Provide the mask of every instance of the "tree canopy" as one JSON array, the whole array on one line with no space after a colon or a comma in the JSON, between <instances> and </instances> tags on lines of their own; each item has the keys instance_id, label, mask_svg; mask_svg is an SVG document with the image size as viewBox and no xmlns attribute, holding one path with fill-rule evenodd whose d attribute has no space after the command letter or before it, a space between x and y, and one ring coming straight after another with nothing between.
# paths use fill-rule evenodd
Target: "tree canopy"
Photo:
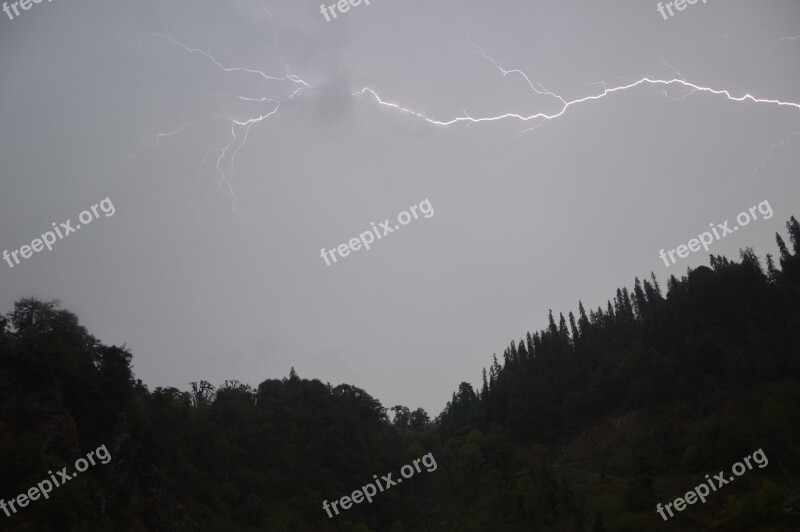
<instances>
[{"instance_id":1,"label":"tree canopy","mask_svg":"<svg viewBox=\"0 0 800 532\"><path fill-rule=\"evenodd\" d=\"M800 439L800 225L793 216L787 224L790 246L777 234L779 262L767 254L764 265L752 249L742 250L739 261L712 255L708 264L667 279L665 292L653 275L618 290L606 306L587 310L581 301L573 312L549 312L545 327L512 341L484 371L479 389L463 381L434 421L423 409L397 405L387 409L364 389L299 377L292 367L287 378L265 380L256 386L231 380L215 385L203 379L189 383L186 391L173 387L149 389L131 372L132 354L125 346L106 346L93 337L60 302L21 298L0 324L0 497L9 500L91 449L106 444L113 458L108 465L90 468L68 484L10 518L0 515L0 521L22 530L649 530L661 525L654 505L682 495L705 474L723 470L760 447L770 459L770 468L751 472L701 507L678 516L676 527L738 529L757 526L788 530L797 528L796 479L800 471ZM431 451L439 467L330 519L321 508L322 500L334 500Z\"/></svg>"}]
</instances>

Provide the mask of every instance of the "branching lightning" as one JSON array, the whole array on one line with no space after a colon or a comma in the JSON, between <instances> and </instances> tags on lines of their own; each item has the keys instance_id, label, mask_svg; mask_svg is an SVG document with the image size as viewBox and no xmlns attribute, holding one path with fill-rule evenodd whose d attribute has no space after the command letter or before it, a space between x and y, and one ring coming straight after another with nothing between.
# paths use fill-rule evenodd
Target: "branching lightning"
<instances>
[{"instance_id":1,"label":"branching lightning","mask_svg":"<svg viewBox=\"0 0 800 532\"><path fill-rule=\"evenodd\" d=\"M226 189L232 200L232 210L241 215L236 208L237 195L230 178L235 169L236 156L246 143L251 128L277 113L282 103L297 97L304 91L317 87L305 81L295 74L291 74L285 63L286 73L282 76L274 76L257 69L241 67L228 67L207 52L180 42L169 35L153 33L152 37L166 40L190 54L197 54L209 61L220 70L226 73L242 73L259 77L265 82L289 85L290 92L283 96L250 97L237 94L225 94L203 93L205 95L234 97L245 102L269 103L273 107L268 111L242 119L231 117L224 117L230 124L231 140L222 147L209 150L202 159L193 188L195 188L211 155L217 153L215 167L218 178L218 190ZM153 146L160 138L173 136L179 134L195 121L190 121L174 131L147 136L148 139L154 139ZM262 7L270 20L272 16L262 1Z\"/></svg>"},{"instance_id":2,"label":"branching lightning","mask_svg":"<svg viewBox=\"0 0 800 532\"><path fill-rule=\"evenodd\" d=\"M405 108L395 103L382 99L375 90L365 86L353 95L362 95L369 93L379 104L420 118L433 125L440 126L449 126L461 123L473 123L492 122L511 119L524 122L539 119L547 121L562 117L571 107L587 102L602 99L614 93L628 91L645 84L660 87L679 86L690 91L681 98L697 92L703 92L725 97L729 100L735 102L742 102L749 101L753 103L766 104L789 107L800 110L800 103L772 99L758 98L748 93L742 96L735 96L725 89L716 89L691 83L680 78L662 79L644 77L634 82L605 89L598 94L590 95L565 102L559 111L552 113L539 112L525 115L513 112L509 112L498 115L475 118L468 116L457 116L453 118L442 120L431 118L417 111Z\"/></svg>"},{"instance_id":3,"label":"branching lightning","mask_svg":"<svg viewBox=\"0 0 800 532\"><path fill-rule=\"evenodd\" d=\"M465 111L463 115L444 120L431 118L418 111L405 108L396 103L385 100L372 88L365 87L353 94L361 96L368 93L379 105L414 116L436 126L449 126L461 123L468 125L477 123L513 120L524 122L534 121L535 125L522 129L517 138L529 132L533 132L547 122L561 117L572 107L584 103L602 99L615 93L629 91L643 85L651 86L659 94L671 100L680 101L696 93L705 93L715 96L721 96L732 102L746 102L784 107L800 111L800 103L775 99L760 98L747 93L740 96L733 95L729 90L710 87L686 81L682 73L674 66L669 64L659 55L661 62L675 77L666 79L643 77L635 81L611 87L605 82L596 82L591 84L601 86L602 90L598 93L567 101L561 96L545 88L542 84L531 80L526 73L518 69L506 69L470 40L474 48L504 77L511 74L521 77L535 94L554 98L560 102L560 108L555 112L538 112L531 114L510 113L474 118ZM800 131L791 134L781 141L771 145L748 148L753 151L762 149L766 152L764 157L751 173L734 180L733 185L757 174L772 156L775 150L791 141ZM667 91L671 88L683 89L679 95L672 95ZM716 201L725 192L711 201ZM782 38L780 42L793 38Z\"/></svg>"},{"instance_id":4,"label":"branching lightning","mask_svg":"<svg viewBox=\"0 0 800 532\"><path fill-rule=\"evenodd\" d=\"M437 127L465 126L496 122L517 122L525 125L517 138L567 114L571 109L621 93L629 92L646 85L664 97L679 101L696 94L703 93L737 103L748 103L800 111L800 103L772 98L757 97L749 93L734 95L731 91L687 81L678 69L660 58L672 77L662 78L644 77L615 86L603 81L587 84L598 88L591 93L570 100L548 89L520 69L506 69L470 39L470 43L477 53L504 77L513 76L524 81L531 94L549 99L549 110L526 113L511 111L495 115L474 116L463 109L461 115L449 118L434 118L420 111L406 107L380 96L377 90L366 86L352 93L354 97L368 97L380 106L415 118ZM209 96L231 97L246 102L270 105L269 109L244 118L224 117L230 124L230 139L225 145L209 150L201 160L195 187L205 167L213 160L218 182L217 191L225 189L232 199L232 209L236 213L236 191L230 179L235 169L236 157L247 142L251 128L276 114L283 103L301 96L304 92L318 87L291 73L286 63L284 75L272 75L258 69L226 66L208 52L192 47L164 34L152 34L151 37L164 40L192 55L198 55L226 74L240 73L258 78L280 94L260 97L237 94L203 93ZM752 148L765 150L766 156L749 176L754 176L766 163L776 149L791 141L800 131L771 146ZM193 120L174 130L145 137L154 147L160 139L179 135L198 120ZM271 21L272 16L262 1L261 6ZM797 37L787 37L777 43L793 40Z\"/></svg>"},{"instance_id":5,"label":"branching lightning","mask_svg":"<svg viewBox=\"0 0 800 532\"><path fill-rule=\"evenodd\" d=\"M733 179L730 189L722 192L713 198L708 204L709 205L713 203L723 196L734 190L738 184L758 174L771 158L776 149L787 144L796 136L800 135L800 131L796 131L789 134L783 139L771 145L767 146L762 145L756 146L748 146L744 144L719 135L707 132L701 134L712 137L741 149L745 152L760 152L764 153L763 157L750 173L738 177Z\"/></svg>"}]
</instances>

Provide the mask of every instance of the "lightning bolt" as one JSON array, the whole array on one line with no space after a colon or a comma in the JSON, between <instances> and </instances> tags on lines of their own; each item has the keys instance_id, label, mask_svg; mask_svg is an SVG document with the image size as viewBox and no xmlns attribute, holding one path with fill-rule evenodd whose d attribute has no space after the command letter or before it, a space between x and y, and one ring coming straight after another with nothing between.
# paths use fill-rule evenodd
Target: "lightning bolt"
<instances>
[{"instance_id":1,"label":"lightning bolt","mask_svg":"<svg viewBox=\"0 0 800 532\"><path fill-rule=\"evenodd\" d=\"M511 120L523 122L534 122L533 127L527 127L518 134L517 139L526 133L533 132L547 122L562 117L572 107L602 99L616 93L630 91L641 86L651 86L658 94L675 101L681 101L697 93L704 93L725 98L730 101L739 103L746 102L784 107L800 111L800 103L776 99L760 98L747 93L739 96L733 95L729 90L710 87L687 81L677 67L669 64L659 55L661 62L674 77L666 79L643 77L635 81L611 87L604 81L591 83L603 87L600 92L571 100L566 100L561 96L547 89L540 83L532 80L526 73L519 69L506 69L470 39L472 45L502 76L515 75L523 80L535 95L551 97L561 103L559 109L554 112L538 112L526 115L512 112L475 118L463 110L464 115L446 119L435 119L415 110L406 108L396 103L383 99L373 88L365 87L353 93L354 96L370 95L379 105L413 116L435 126L445 127L460 124L466 125ZM779 142L768 146L746 147L748 151L764 150L766 154L752 172L733 181L731 190L724 192L713 199L712 203L735 188L736 184L750 177L754 177L767 163L776 149L790 142L799 132L794 132ZM671 95L667 89L682 89L679 95ZM794 38L784 37L780 42Z\"/></svg>"},{"instance_id":2,"label":"lightning bolt","mask_svg":"<svg viewBox=\"0 0 800 532\"><path fill-rule=\"evenodd\" d=\"M158 142L161 138L165 138L175 136L181 133L191 125L199 122L194 120L185 123L177 129L173 131L163 133L159 133L152 135L147 135L143 141L143 143L148 144L153 147L157 146Z\"/></svg>"},{"instance_id":3,"label":"lightning bolt","mask_svg":"<svg viewBox=\"0 0 800 532\"><path fill-rule=\"evenodd\" d=\"M765 153L760 161L751 172L734 179L731 183L731 188L714 197L706 206L710 205L728 193L733 192L738 184L750 178L755 177L768 162L776 149L787 144L796 136L800 135L800 131L795 131L776 143L766 146L762 145L756 146L749 146L744 144L716 134L707 132L701 132L702 135L709 136L742 149L743 152L753 152L760 151Z\"/></svg>"},{"instance_id":4,"label":"lightning bolt","mask_svg":"<svg viewBox=\"0 0 800 532\"><path fill-rule=\"evenodd\" d=\"M615 85L602 81L588 84L599 88L595 91L574 99L567 99L536 81L523 71L517 68L507 69L467 37L476 52L504 77L510 76L523 80L532 95L548 98L557 109L526 114L519 112L507 112L495 115L475 116L462 109L463 114L448 118L435 118L417 110L405 107L381 96L376 89L366 86L352 93L353 97L368 97L380 106L399 113L409 115L435 127L466 126L497 122L515 122L527 124L516 137L536 130L544 124L562 117L574 108L601 100L616 94L630 92L642 87L650 87L662 96L679 101L699 93L723 98L730 102L772 106L800 111L800 103L778 99L758 97L751 94L735 95L729 90L687 81L677 68L669 64L659 55L660 60L673 77L659 78L649 76ZM284 102L300 97L304 92L318 87L291 73L285 62L286 73L282 76L268 74L261 70L243 67L229 67L207 52L183 43L168 35L153 33L150 37L165 40L192 55L198 55L226 74L241 73L259 78L264 82L282 89L282 95L257 97L237 94L204 94L236 98L241 101L270 105L270 110L243 118L224 117L230 125L230 140L222 146L209 150L202 159L195 184L196 185L209 161L216 154L215 170L217 177L217 190L226 190L232 199L232 210L238 213L236 206L237 195L230 178L235 169L236 157L247 142L251 128L276 114ZM798 132L771 146L752 148L766 150L766 155L749 177L754 176L767 162L775 150L791 141ZM197 121L191 121L174 130L146 137L155 145L162 139L180 134ZM262 1L262 8L271 20L271 15ZM778 42L794 38L787 37Z\"/></svg>"},{"instance_id":5,"label":"lightning bolt","mask_svg":"<svg viewBox=\"0 0 800 532\"><path fill-rule=\"evenodd\" d=\"M384 99L373 89L369 87L364 87L352 95L359 95L370 94L378 104L419 118L430 124L438 126L449 126L461 123L473 123L494 122L506 120L516 120L524 122L539 119L550 121L561 117L572 107L588 102L602 99L614 93L628 91L645 84L657 87L679 86L690 91L680 99L697 92L702 92L724 97L733 102L743 102L748 101L759 104L768 104L789 107L800 110L800 103L772 99L758 98L748 93L741 96L734 96L726 89L717 89L692 83L680 78L662 79L643 77L633 82L613 87L607 87L599 93L572 100L566 101L557 112L552 113L540 112L526 115L514 112L509 112L498 115L475 118L467 115L446 119L437 119L429 117L418 111L402 107L398 104Z\"/></svg>"},{"instance_id":6,"label":"lightning bolt","mask_svg":"<svg viewBox=\"0 0 800 532\"><path fill-rule=\"evenodd\" d=\"M415 110L403 107L396 103L383 99L373 88L365 87L352 94L360 96L368 94L379 104L393 110L413 116L435 126L445 127L460 124L477 124L510 120L514 120L522 122L537 121L534 126L525 128L519 133L518 138L526 133L533 132L547 122L562 117L573 107L590 102L600 100L616 93L629 91L643 85L648 85L665 90L670 87L680 87L687 90L681 97L672 99L682 99L699 92L724 97L733 102L747 102L784 107L800 110L800 104L795 102L773 99L759 98L748 93L741 96L735 96L725 89L717 89L688 82L681 78L659 79L644 77L638 80L619 86L609 87L603 83L604 87L601 92L564 102L558 111L550 113L538 112L526 115L514 112L509 112L492 116L475 117L471 116L465 111L463 116L446 119L435 119ZM560 96L543 89L541 90L561 100Z\"/></svg>"},{"instance_id":7,"label":"lightning bolt","mask_svg":"<svg viewBox=\"0 0 800 532\"><path fill-rule=\"evenodd\" d=\"M226 189L231 198L231 210L245 218L237 209L237 193L230 178L235 170L236 157L247 141L251 128L277 113L282 103L296 98L305 91L316 87L290 72L288 66L284 63L286 71L283 76L270 75L261 70L243 67L228 67L209 53L181 42L168 35L153 33L150 37L165 40L182 49L191 55L196 54L207 60L223 73L242 73L255 76L270 84L289 85L290 92L281 96L252 97L235 94L203 93L202 95L232 97L247 102L254 102L273 105L270 110L241 119L230 117L223 117L230 125L230 141L220 147L209 150L202 159L192 190L195 189L211 156L216 153L216 162L214 166L217 176L217 191ZM177 135L185 131L188 126L199 121L194 120L186 123L176 130L147 136L146 140L152 140L152 146L156 145L159 139ZM271 20L272 15L262 1L261 7ZM139 44L144 43L144 38Z\"/></svg>"}]
</instances>

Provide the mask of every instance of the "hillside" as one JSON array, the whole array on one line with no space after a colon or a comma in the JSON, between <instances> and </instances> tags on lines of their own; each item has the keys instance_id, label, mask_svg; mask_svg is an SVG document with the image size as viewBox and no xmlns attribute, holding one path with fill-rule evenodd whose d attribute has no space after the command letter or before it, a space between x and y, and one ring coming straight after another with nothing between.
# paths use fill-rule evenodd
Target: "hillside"
<instances>
[{"instance_id":1,"label":"hillside","mask_svg":"<svg viewBox=\"0 0 800 532\"><path fill-rule=\"evenodd\" d=\"M787 225L792 251L778 235L779 265L768 254L765 266L750 248L736 262L717 255L680 279L670 276L664 291L654 277L619 290L606 307L549 316L546 327L511 343L485 372L479 389L462 382L443 412L432 421L426 411L398 405L388 409L361 388L300 378L293 369L286 379L267 379L259 384L192 382L189 389L148 388L131 373L133 355L125 347L102 345L60 303L21 299L0 323L0 498L9 501L103 444L112 456L109 462L93 465L63 486L0 519L0 530L355 530L725 530L796 530L800 528L800 428L800 225L793 217ZM664 522L655 506L670 503L717 473L748 457L766 456L768 464L749 468L732 482ZM437 466L419 469L416 475L329 519L323 506L427 454Z\"/></svg>"}]
</instances>

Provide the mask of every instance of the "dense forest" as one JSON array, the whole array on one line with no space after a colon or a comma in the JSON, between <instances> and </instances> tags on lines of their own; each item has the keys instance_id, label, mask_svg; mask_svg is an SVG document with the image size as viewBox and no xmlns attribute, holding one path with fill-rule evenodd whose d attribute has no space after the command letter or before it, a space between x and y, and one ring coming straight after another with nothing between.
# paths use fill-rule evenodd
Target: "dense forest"
<instances>
[{"instance_id":1,"label":"dense forest","mask_svg":"<svg viewBox=\"0 0 800 532\"><path fill-rule=\"evenodd\" d=\"M132 354L125 347L103 345L57 302L22 298L0 322L0 498L8 501L102 444L111 452L111 462L94 466L8 517L0 512L0 530L160 531L185 530L347 531L688 530L800 530L800 276L800 225L794 217L787 224L790 248L778 234L779 259L767 255L763 264L751 248L742 251L738 262L718 255L679 279L671 275L663 291L655 276L618 291L606 307L587 310L579 303L575 313L550 315L545 328L514 341L485 370L479 388L462 382L443 411L433 420L424 410L398 405L388 408L359 387L303 379L292 370L287 378L266 380L254 387L234 380L215 385L201 379L184 390L172 387L150 390L131 373ZM655 504L669 502L758 449L763 449L770 465L750 471L664 523ZM439 465L329 519L322 506L368 483L375 475L397 470L429 452Z\"/></svg>"}]
</instances>

